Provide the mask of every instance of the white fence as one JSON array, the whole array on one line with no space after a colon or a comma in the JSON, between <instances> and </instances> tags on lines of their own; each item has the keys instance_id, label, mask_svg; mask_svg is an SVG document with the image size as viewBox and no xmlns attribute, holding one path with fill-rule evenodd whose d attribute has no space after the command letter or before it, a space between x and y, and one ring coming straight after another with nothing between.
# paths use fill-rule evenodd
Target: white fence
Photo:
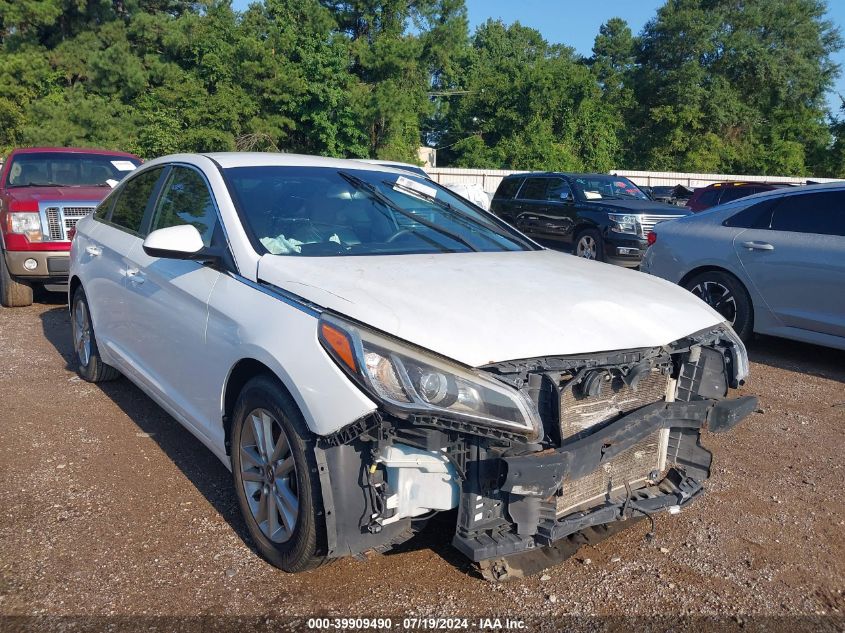
<instances>
[{"instance_id":1,"label":"white fence","mask_svg":"<svg viewBox=\"0 0 845 633\"><path fill-rule=\"evenodd\" d=\"M629 170L611 170L609 173L627 177L640 186L673 186L681 184L689 188L702 187L712 183L725 181L770 182L805 184L809 180L815 182L830 182L838 179L824 178L776 176L752 176L748 175L637 171ZM493 194L504 176L516 173L525 173L525 170L494 170L451 168L425 168L430 177L437 182L444 184L478 184L487 192Z\"/></svg>"}]
</instances>

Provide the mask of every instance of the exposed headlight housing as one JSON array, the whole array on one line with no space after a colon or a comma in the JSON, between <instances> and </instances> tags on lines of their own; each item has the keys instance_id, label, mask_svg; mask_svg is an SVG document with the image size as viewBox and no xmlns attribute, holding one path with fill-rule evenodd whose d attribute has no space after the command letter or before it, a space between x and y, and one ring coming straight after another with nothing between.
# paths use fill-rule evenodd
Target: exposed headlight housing
<instances>
[{"instance_id":1,"label":"exposed headlight housing","mask_svg":"<svg viewBox=\"0 0 845 633\"><path fill-rule=\"evenodd\" d=\"M542 427L537 409L525 394L482 371L466 367L415 346L331 315L323 314L319 324L319 338L323 346L336 361L370 396L379 401L392 413L401 417L416 415L450 418L486 427L491 427L522 435L531 440L539 439Z\"/></svg>"},{"instance_id":2,"label":"exposed headlight housing","mask_svg":"<svg viewBox=\"0 0 845 633\"><path fill-rule=\"evenodd\" d=\"M640 231L639 219L637 215L608 213L608 218L616 225L611 227L612 232L627 233L638 235Z\"/></svg>"},{"instance_id":3,"label":"exposed headlight housing","mask_svg":"<svg viewBox=\"0 0 845 633\"><path fill-rule=\"evenodd\" d=\"M734 374L732 386L740 386L748 376L750 370L748 357L746 347L729 323L723 321L722 328L725 338L729 340L733 347L733 366Z\"/></svg>"}]
</instances>

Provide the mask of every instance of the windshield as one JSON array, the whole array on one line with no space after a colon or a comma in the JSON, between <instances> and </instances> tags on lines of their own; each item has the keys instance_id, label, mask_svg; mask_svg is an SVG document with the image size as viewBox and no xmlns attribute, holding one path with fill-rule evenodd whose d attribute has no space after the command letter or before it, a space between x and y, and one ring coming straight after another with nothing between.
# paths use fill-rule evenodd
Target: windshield
<instances>
[{"instance_id":1,"label":"windshield","mask_svg":"<svg viewBox=\"0 0 845 633\"><path fill-rule=\"evenodd\" d=\"M468 204L435 183L411 175L358 169L337 170L332 168L260 166L227 168L225 174L243 222L259 251L277 255L306 256L323 256L531 250L535 248L528 240L494 217Z\"/></svg>"},{"instance_id":2,"label":"windshield","mask_svg":"<svg viewBox=\"0 0 845 633\"><path fill-rule=\"evenodd\" d=\"M617 176L592 175L572 177L572 182L577 193L583 200L617 199L634 199L649 200L648 196L632 182L626 178Z\"/></svg>"},{"instance_id":3,"label":"windshield","mask_svg":"<svg viewBox=\"0 0 845 633\"><path fill-rule=\"evenodd\" d=\"M140 165L141 161L137 158L93 153L59 152L41 152L15 155L9 169L6 183L8 187L43 186L65 186L69 187L88 186L113 186L127 174Z\"/></svg>"}]
</instances>

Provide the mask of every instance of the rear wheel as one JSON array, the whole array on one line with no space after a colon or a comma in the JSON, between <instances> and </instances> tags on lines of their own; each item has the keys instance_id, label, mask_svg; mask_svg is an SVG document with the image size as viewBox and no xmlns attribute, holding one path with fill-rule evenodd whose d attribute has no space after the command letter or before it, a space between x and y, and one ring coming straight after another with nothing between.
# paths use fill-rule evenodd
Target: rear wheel
<instances>
[{"instance_id":1,"label":"rear wheel","mask_svg":"<svg viewBox=\"0 0 845 633\"><path fill-rule=\"evenodd\" d=\"M236 495L250 534L261 554L274 565L288 572L299 572L315 568L326 561L325 553L326 529L314 447L314 437L307 428L298 407L273 377L260 376L249 381L241 392L235 407L232 432L232 469Z\"/></svg>"},{"instance_id":2,"label":"rear wheel","mask_svg":"<svg viewBox=\"0 0 845 633\"><path fill-rule=\"evenodd\" d=\"M575 242L574 254L579 257L592 260L600 261L604 261L604 249L600 233L597 229L590 228L584 230L577 235Z\"/></svg>"},{"instance_id":3,"label":"rear wheel","mask_svg":"<svg viewBox=\"0 0 845 633\"><path fill-rule=\"evenodd\" d=\"M77 371L81 377L87 381L96 383L117 379L120 375L118 370L104 363L100 356L93 328L88 302L84 290L80 287L75 290L72 300L71 311L72 339L78 363Z\"/></svg>"},{"instance_id":4,"label":"rear wheel","mask_svg":"<svg viewBox=\"0 0 845 633\"><path fill-rule=\"evenodd\" d=\"M753 334L753 306L749 295L743 284L732 274L722 271L706 271L695 276L686 283L685 287L723 316L742 340L747 342Z\"/></svg>"},{"instance_id":5,"label":"rear wheel","mask_svg":"<svg viewBox=\"0 0 845 633\"><path fill-rule=\"evenodd\" d=\"M25 282L19 281L12 277L9 271L3 252L0 250L0 304L6 307L23 307L31 305L33 301L33 290L31 285Z\"/></svg>"}]
</instances>

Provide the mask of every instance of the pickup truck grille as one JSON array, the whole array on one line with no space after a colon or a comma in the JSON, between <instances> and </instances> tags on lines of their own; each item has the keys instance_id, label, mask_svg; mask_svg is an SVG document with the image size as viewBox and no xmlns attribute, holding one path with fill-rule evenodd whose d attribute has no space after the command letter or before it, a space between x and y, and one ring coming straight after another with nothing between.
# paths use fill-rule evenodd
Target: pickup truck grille
<instances>
[{"instance_id":1,"label":"pickup truck grille","mask_svg":"<svg viewBox=\"0 0 845 633\"><path fill-rule=\"evenodd\" d=\"M641 237L647 237L648 233L651 232L655 225L661 222L684 217L684 215L652 215L644 214L639 216L640 220Z\"/></svg>"},{"instance_id":2,"label":"pickup truck grille","mask_svg":"<svg viewBox=\"0 0 845 633\"><path fill-rule=\"evenodd\" d=\"M93 212L96 207L64 206L51 206L46 209L47 227L49 236L52 241L62 241L67 240L68 233L76 224L81 218Z\"/></svg>"}]
</instances>

